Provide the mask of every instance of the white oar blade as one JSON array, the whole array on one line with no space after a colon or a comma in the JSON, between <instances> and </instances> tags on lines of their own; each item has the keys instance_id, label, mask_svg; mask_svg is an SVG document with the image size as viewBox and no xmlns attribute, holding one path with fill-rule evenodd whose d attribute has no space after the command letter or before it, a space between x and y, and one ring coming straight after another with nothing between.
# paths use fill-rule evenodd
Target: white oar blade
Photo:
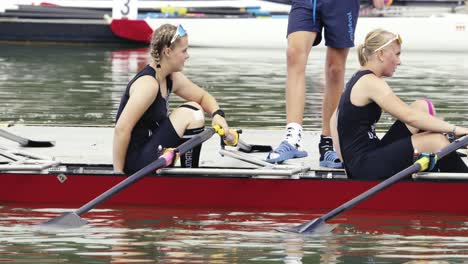
<instances>
[{"instance_id":1,"label":"white oar blade","mask_svg":"<svg viewBox=\"0 0 468 264\"><path fill-rule=\"evenodd\" d=\"M69 212L62 215L49 220L38 225L39 228L58 229L73 228L77 228L87 224L88 222L80 217L80 216L73 212Z\"/></svg>"},{"instance_id":2,"label":"white oar blade","mask_svg":"<svg viewBox=\"0 0 468 264\"><path fill-rule=\"evenodd\" d=\"M307 234L314 235L327 235L331 233L337 226L337 224L328 224L324 222L319 219L315 219L314 221L299 225L294 227L277 229L277 231L285 233Z\"/></svg>"}]
</instances>

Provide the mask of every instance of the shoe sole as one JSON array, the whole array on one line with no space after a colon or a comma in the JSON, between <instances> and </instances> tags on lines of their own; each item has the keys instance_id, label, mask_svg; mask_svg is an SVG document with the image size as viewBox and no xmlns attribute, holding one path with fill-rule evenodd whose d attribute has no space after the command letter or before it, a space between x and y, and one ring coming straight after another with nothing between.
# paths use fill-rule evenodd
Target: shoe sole
<instances>
[{"instance_id":1,"label":"shoe sole","mask_svg":"<svg viewBox=\"0 0 468 264\"><path fill-rule=\"evenodd\" d=\"M306 153L298 153L300 154L293 155L289 157L282 159L279 157L275 159L266 159L265 161L269 162L270 163L281 163L285 161L290 159L301 158L307 157L309 155Z\"/></svg>"},{"instance_id":2,"label":"shoe sole","mask_svg":"<svg viewBox=\"0 0 468 264\"><path fill-rule=\"evenodd\" d=\"M340 169L338 168L343 168L343 167L342 163L336 163L332 161L320 161L319 165L322 167L333 168L335 168Z\"/></svg>"}]
</instances>

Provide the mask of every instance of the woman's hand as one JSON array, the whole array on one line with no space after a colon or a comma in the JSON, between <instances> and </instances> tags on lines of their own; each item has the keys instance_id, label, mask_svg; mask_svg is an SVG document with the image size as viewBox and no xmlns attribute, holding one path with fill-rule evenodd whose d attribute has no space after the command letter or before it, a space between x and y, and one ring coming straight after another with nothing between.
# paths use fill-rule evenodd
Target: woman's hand
<instances>
[{"instance_id":1,"label":"woman's hand","mask_svg":"<svg viewBox=\"0 0 468 264\"><path fill-rule=\"evenodd\" d=\"M212 120L212 125L216 130L218 125L218 129L222 129L221 133L217 130L216 132L222 136L224 141L228 145L233 146L237 145L238 141L238 136L237 132L229 128L229 127L224 117L223 117L219 115L215 115Z\"/></svg>"}]
</instances>

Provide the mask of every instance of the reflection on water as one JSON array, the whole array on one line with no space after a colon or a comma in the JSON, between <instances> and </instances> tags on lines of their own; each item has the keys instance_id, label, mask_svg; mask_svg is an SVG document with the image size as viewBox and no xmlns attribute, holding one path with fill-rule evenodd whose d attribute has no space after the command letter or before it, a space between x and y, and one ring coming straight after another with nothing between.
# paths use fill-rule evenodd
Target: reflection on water
<instances>
[{"instance_id":1,"label":"reflection on water","mask_svg":"<svg viewBox=\"0 0 468 264\"><path fill-rule=\"evenodd\" d=\"M66 209L37 209L33 206L22 204L9 204L0 208L0 262L16 262L53 263L58 262L81 263L136 263L140 262L175 263L381 263L409 263L413 260L425 260L448 261L452 263L461 263L468 260L468 229L466 218L448 215L410 214L395 214L360 211L349 212L334 220L340 226L333 233L325 236L303 236L275 232L276 228L294 225L316 218L318 214L302 213L224 211L201 209L174 209L139 207L131 207L115 209L97 209L86 215L90 225L77 229L48 232L37 230L33 225L63 213Z\"/></svg>"},{"instance_id":2,"label":"reflection on water","mask_svg":"<svg viewBox=\"0 0 468 264\"><path fill-rule=\"evenodd\" d=\"M0 100L1 122L12 122L68 124L112 125L121 95L128 81L148 61L147 48L126 49L110 46L71 46L7 45L0 45ZM286 75L285 52L281 50L269 50L213 49L191 48L189 52L191 56L184 71L193 81L206 89L216 97L234 125L240 127L283 127L285 122L285 109L284 90ZM468 126L468 94L468 54L460 53L406 53L403 49L402 62L394 77L389 79L390 84L398 95L408 102L421 97L432 98L440 115L447 120L456 122L461 125ZM318 129L321 124L321 103L324 79L323 67L325 54L321 51L312 51L309 61L307 83L307 101L304 127ZM359 66L353 49L347 67L346 80L350 77ZM388 115L384 115L382 128L393 122ZM173 108L178 105L177 101L172 103Z\"/></svg>"}]
</instances>

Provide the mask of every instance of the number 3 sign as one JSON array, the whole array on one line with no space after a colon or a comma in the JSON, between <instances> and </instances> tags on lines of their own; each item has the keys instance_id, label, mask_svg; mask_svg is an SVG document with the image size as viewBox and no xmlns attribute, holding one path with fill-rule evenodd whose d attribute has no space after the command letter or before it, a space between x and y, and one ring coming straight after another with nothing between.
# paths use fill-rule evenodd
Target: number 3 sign
<instances>
[{"instance_id":1,"label":"number 3 sign","mask_svg":"<svg viewBox=\"0 0 468 264\"><path fill-rule=\"evenodd\" d=\"M125 19L123 18L132 19L137 19L138 9L137 4L137 0L115 0L113 1L113 5L112 18L115 19Z\"/></svg>"}]
</instances>

